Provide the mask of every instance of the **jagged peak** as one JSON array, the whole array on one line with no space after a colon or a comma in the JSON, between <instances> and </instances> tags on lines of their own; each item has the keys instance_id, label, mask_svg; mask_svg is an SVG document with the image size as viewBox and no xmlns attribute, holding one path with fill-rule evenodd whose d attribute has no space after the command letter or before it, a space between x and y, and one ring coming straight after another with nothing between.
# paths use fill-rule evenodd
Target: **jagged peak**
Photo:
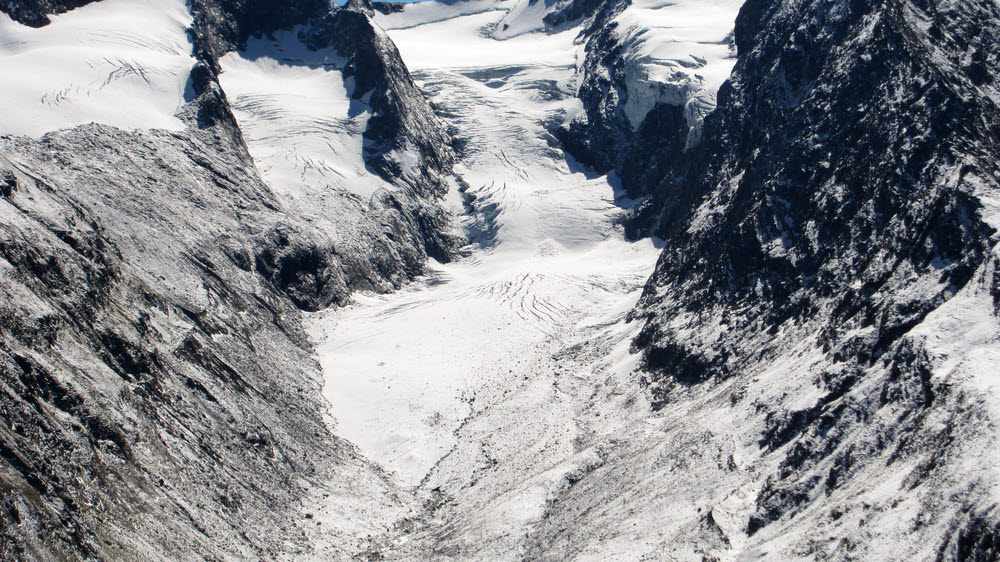
<instances>
[{"instance_id":1,"label":"jagged peak","mask_svg":"<svg viewBox=\"0 0 1000 562\"><path fill-rule=\"evenodd\" d=\"M349 0L343 9L360 13L373 18L375 14L375 8L373 2L370 0Z\"/></svg>"}]
</instances>

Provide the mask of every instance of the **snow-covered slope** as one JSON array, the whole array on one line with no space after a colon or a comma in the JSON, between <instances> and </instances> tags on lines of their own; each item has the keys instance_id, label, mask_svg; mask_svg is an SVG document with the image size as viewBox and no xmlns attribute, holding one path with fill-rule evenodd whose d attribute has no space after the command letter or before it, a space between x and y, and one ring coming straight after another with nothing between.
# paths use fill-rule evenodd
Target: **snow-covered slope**
<instances>
[{"instance_id":1,"label":"snow-covered slope","mask_svg":"<svg viewBox=\"0 0 1000 562\"><path fill-rule=\"evenodd\" d=\"M367 170L363 157L363 136L371 110L363 99L353 100L341 71L347 60L332 50L312 52L299 40L295 29L276 33L276 39L250 39L246 50L228 54L220 61L222 69L220 81L230 100L251 153L264 178L274 190L289 197L307 200L320 197L323 192L346 191L367 200L376 190L393 186Z\"/></svg>"},{"instance_id":2,"label":"snow-covered slope","mask_svg":"<svg viewBox=\"0 0 1000 562\"><path fill-rule=\"evenodd\" d=\"M418 26L439 22L445 22L466 16L494 12L493 16L498 19L504 15L509 6L514 3L509 0L468 0L457 2L420 2L409 4L394 5L388 10L385 3L375 3L376 13L375 18L380 27L387 30L412 28Z\"/></svg>"},{"instance_id":3,"label":"snow-covered slope","mask_svg":"<svg viewBox=\"0 0 1000 562\"><path fill-rule=\"evenodd\" d=\"M184 103L188 78L195 61L187 30L193 21L185 0L106 0L52 18L52 24L37 29L15 22L6 14L0 13L0 73L5 77L0 86L0 133L40 136L44 133L85 123L96 122L127 129L147 128L182 129L184 125L174 116Z\"/></svg>"},{"instance_id":4,"label":"snow-covered slope","mask_svg":"<svg viewBox=\"0 0 1000 562\"><path fill-rule=\"evenodd\" d=\"M569 2L535 2L523 0L498 2L422 3L414 6L396 5L375 16L381 26L396 31L393 35L404 46L403 55L414 68L427 63L439 66L514 66L519 60L528 63L573 64L576 70L572 88L581 106L551 128L576 158L602 173L616 171L630 197L647 198L673 161L700 142L703 118L716 106L716 93L735 63L734 22L742 0L660 2L623 0L602 2L576 0ZM418 33L448 33L453 48L438 49L421 40ZM655 226L648 210L639 210L630 228L637 233ZM559 53L572 49L572 63Z\"/></svg>"},{"instance_id":5,"label":"snow-covered slope","mask_svg":"<svg viewBox=\"0 0 1000 562\"><path fill-rule=\"evenodd\" d=\"M571 40L576 52L573 62L581 73L577 81L612 80L606 86L616 90L615 99L606 101L622 112L634 131L638 129L649 112L658 104L682 106L692 129L713 106L715 93L729 74L735 61L731 38L736 14L742 4L739 0L662 2L650 1L595 4L593 8L601 6L601 12L589 20L578 19L575 26L551 26L545 17L567 7L565 2L559 3L524 0L451 2L426 2L377 15L377 21L383 28L400 31L392 34L412 69L428 63L440 66L514 66L521 63L537 63L560 56ZM600 47L587 47L600 61L585 66L582 43L601 33L607 34ZM448 33L450 46L444 48L418 38L417 33Z\"/></svg>"},{"instance_id":6,"label":"snow-covered slope","mask_svg":"<svg viewBox=\"0 0 1000 562\"><path fill-rule=\"evenodd\" d=\"M554 34L532 34L499 41L493 31L506 14L506 7L511 2L475 1L448 3L430 2L408 5L401 11L386 14L376 13L376 22L390 33L408 67L414 71L437 69L480 69L497 67L540 66L566 67L575 65L578 48L574 43L576 32L572 30ZM442 40L428 40L428 34L442 37Z\"/></svg>"},{"instance_id":7,"label":"snow-covered slope","mask_svg":"<svg viewBox=\"0 0 1000 562\"><path fill-rule=\"evenodd\" d=\"M526 64L573 65L576 70L571 88L581 104L563 120L549 126L576 158L602 173L616 171L630 197L647 198L671 161L699 143L703 118L716 106L715 94L735 64L734 22L742 0L660 2L623 0L602 2L583 0L547 2L493 0L466 2L424 2L414 5L388 5L376 14L376 20L403 46L403 56L412 67L499 67ZM635 212L632 231L646 231L652 226L648 211ZM451 47L440 48L421 39L427 33L447 33Z\"/></svg>"},{"instance_id":8,"label":"snow-covered slope","mask_svg":"<svg viewBox=\"0 0 1000 562\"><path fill-rule=\"evenodd\" d=\"M552 68L525 68L502 77L472 69L459 72L436 70L420 74L436 102L468 136L468 148L457 170L467 188L459 195L469 200L484 233L470 259L435 268L425 282L390 296L357 298L358 304L317 317L314 322L320 356L328 374L326 390L338 433L358 444L365 453L412 485L418 485L455 443L454 433L468 416L476 396L517 385L522 378L534 376L531 369L581 325L612 323L636 300L635 288L648 276L657 251L650 240L629 244L614 221L622 215L606 177L592 177L550 144L545 122L562 114L567 100L551 100L551 93L564 91L540 79L554 77ZM563 83L573 71L565 68Z\"/></svg>"}]
</instances>

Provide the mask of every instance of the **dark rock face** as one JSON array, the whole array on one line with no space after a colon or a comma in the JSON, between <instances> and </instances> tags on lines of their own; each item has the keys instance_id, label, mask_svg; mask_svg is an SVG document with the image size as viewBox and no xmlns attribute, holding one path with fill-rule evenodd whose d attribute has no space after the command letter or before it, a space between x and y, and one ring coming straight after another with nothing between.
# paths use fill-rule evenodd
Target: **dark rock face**
<instances>
[{"instance_id":1,"label":"dark rock face","mask_svg":"<svg viewBox=\"0 0 1000 562\"><path fill-rule=\"evenodd\" d=\"M759 408L766 419L760 445L781 459L777 473L767 480L746 530L752 535L779 521L788 523L819 498L840 490L867 467L921 457L927 470L913 474L909 489L948 477L947 455L958 455L961 428L975 427L975 413L962 396L932 382L932 363L921 341L907 334L966 287L988 286L997 231L986 220L980 196L999 189L1000 120L992 78L1000 68L996 54L1000 33L1000 13L993 2L964 1L941 7L929 2L831 2L808 0L750 1L742 8L735 32L740 57L732 78L718 94L719 108L707 117L702 144L667 165L644 213L667 244L637 310L648 321L637 342L653 375L651 385L661 407L677 399L682 388L752 378L803 341L815 338L825 367L818 383L824 394L811 408ZM988 559L993 539L971 539L969 527L938 539L956 545L959 559ZM925 509L945 511L949 500L928 484ZM994 517L968 524L982 530L996 526ZM987 508L970 499L970 510Z\"/></svg>"},{"instance_id":2,"label":"dark rock face","mask_svg":"<svg viewBox=\"0 0 1000 562\"><path fill-rule=\"evenodd\" d=\"M290 2L276 2L272 0L192 0L191 9L195 20L194 31L196 53L199 58L210 57L217 60L228 52L244 47L248 38L252 36L271 33L277 30L307 23L310 19L331 10L331 3L327 0L297 0Z\"/></svg>"},{"instance_id":3,"label":"dark rock face","mask_svg":"<svg viewBox=\"0 0 1000 562\"><path fill-rule=\"evenodd\" d=\"M592 16L609 3L602 0L573 0L556 6L555 9L546 14L542 20L548 30L553 31L557 31L571 26L583 21Z\"/></svg>"},{"instance_id":4,"label":"dark rock face","mask_svg":"<svg viewBox=\"0 0 1000 562\"><path fill-rule=\"evenodd\" d=\"M627 91L624 76L624 47L618 43L612 20L631 4L628 0L602 3L592 23L582 33L587 39L583 73L584 80L579 89L578 96L583 103L587 117L587 122L574 122L569 130L557 129L561 141L576 158L601 173L607 173L620 165L631 142L631 127L622 110Z\"/></svg>"},{"instance_id":5,"label":"dark rock face","mask_svg":"<svg viewBox=\"0 0 1000 562\"><path fill-rule=\"evenodd\" d=\"M580 34L585 40L585 58L580 72L581 82L577 94L585 110L586 119L575 119L568 128L554 131L568 151L577 159L600 173L617 172L628 197L641 200L650 197L664 176L673 174L686 157L691 144L699 139L700 121L685 115L686 98L702 88L695 83L682 81L675 84L660 84L660 89L673 92L674 101L657 101L639 123L632 123L625 111L631 97L642 95L636 90L642 88L642 61L635 56L637 38L623 38L615 18L630 6L630 0L617 0L597 3L577 1L547 15L544 21L554 26L556 21L579 21L578 16L591 18ZM651 234L656 218L647 206L639 210L629 222L627 234L632 238ZM697 111L707 112L710 105Z\"/></svg>"},{"instance_id":6,"label":"dark rock face","mask_svg":"<svg viewBox=\"0 0 1000 562\"><path fill-rule=\"evenodd\" d=\"M973 195L975 181L993 182L997 133L995 104L977 93L970 80L945 79L929 58L929 46L918 43L910 21L880 5L846 8L833 15L823 6L802 2L772 7L752 22L753 4L743 9L737 39L756 47L742 54L732 81L720 93L720 108L707 121L706 145L679 174L668 175L656 190L656 207L661 208L659 234L674 242L660 259L652 287L684 286L688 306L753 306L767 326L814 317L821 307L830 311L831 342L837 340L834 326L854 322L879 329L872 353L885 348L968 281L987 256L993 229L978 219L979 203ZM914 275L933 275L941 285L926 293L906 291ZM859 36L865 18L876 19L869 35ZM701 223L694 222L698 206L710 211ZM758 28L753 40L743 35Z\"/></svg>"},{"instance_id":7,"label":"dark rock face","mask_svg":"<svg viewBox=\"0 0 1000 562\"><path fill-rule=\"evenodd\" d=\"M42 27L50 23L49 16L66 12L99 0L0 0L0 12L6 13L15 21L33 27Z\"/></svg>"},{"instance_id":8,"label":"dark rock face","mask_svg":"<svg viewBox=\"0 0 1000 562\"><path fill-rule=\"evenodd\" d=\"M405 8L406 4L395 2L384 2L380 1L378 2L373 2L373 8L378 12L385 14L389 14L402 12Z\"/></svg>"},{"instance_id":9,"label":"dark rock face","mask_svg":"<svg viewBox=\"0 0 1000 562\"><path fill-rule=\"evenodd\" d=\"M0 196L7 198L12 197L18 186L18 181L15 174L11 170L3 169L0 172Z\"/></svg>"},{"instance_id":10,"label":"dark rock face","mask_svg":"<svg viewBox=\"0 0 1000 562\"><path fill-rule=\"evenodd\" d=\"M333 254L327 248L328 244L316 243L292 224L279 224L262 234L256 243L257 254L254 258L254 264L257 272L290 297L293 303L303 310L312 311L320 310L331 304L346 304L349 292L342 276L338 274Z\"/></svg>"},{"instance_id":11,"label":"dark rock face","mask_svg":"<svg viewBox=\"0 0 1000 562\"><path fill-rule=\"evenodd\" d=\"M999 518L983 514L971 517L970 521L956 535L952 543L945 545L938 557L938 561L952 559L967 562L973 562L988 561L1000 559L1000 527L994 522Z\"/></svg>"},{"instance_id":12,"label":"dark rock face","mask_svg":"<svg viewBox=\"0 0 1000 562\"><path fill-rule=\"evenodd\" d=\"M374 17L376 12L374 4L371 0L349 0L344 6L345 10L359 13L369 17Z\"/></svg>"}]
</instances>

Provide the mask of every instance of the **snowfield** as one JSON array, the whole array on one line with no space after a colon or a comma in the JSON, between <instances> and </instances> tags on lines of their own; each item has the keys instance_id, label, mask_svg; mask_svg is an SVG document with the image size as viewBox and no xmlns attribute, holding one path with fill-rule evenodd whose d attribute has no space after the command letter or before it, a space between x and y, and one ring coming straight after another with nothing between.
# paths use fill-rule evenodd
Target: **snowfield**
<instances>
[{"instance_id":1,"label":"snowfield","mask_svg":"<svg viewBox=\"0 0 1000 562\"><path fill-rule=\"evenodd\" d=\"M413 5L401 14L377 15L376 21L386 28L410 70L507 67L523 65L575 65L578 47L573 41L579 31L571 30L552 35L540 34L523 35L502 41L493 37L492 30L504 12L495 4L473 2L468 4L468 11L477 6L484 11L462 12L453 18L416 25L425 10L433 13L441 4L433 1ZM411 9L420 14L411 20L408 14ZM454 6L467 6L460 1ZM453 11L450 7L445 13Z\"/></svg>"},{"instance_id":2,"label":"snowfield","mask_svg":"<svg viewBox=\"0 0 1000 562\"><path fill-rule=\"evenodd\" d=\"M620 43L626 46L629 60L634 62L629 67L631 89L624 109L634 129L638 128L646 114L659 102L685 106L688 123L693 126L715 107L715 94L731 73L735 60L735 50L732 37L733 23L744 0L719 0L708 2L696 0L640 0L634 2L616 18Z\"/></svg>"},{"instance_id":3,"label":"snowfield","mask_svg":"<svg viewBox=\"0 0 1000 562\"><path fill-rule=\"evenodd\" d=\"M552 357L589 334L587 326L618 326L634 303L659 254L654 241L626 242L618 222L628 201L615 201L615 177L593 177L559 149L545 126L570 120L581 111L574 94L582 51L577 28L552 34L538 33L544 12L531 9L526 2L478 2L408 4L403 12L375 16L399 48L404 61L467 140L466 152L458 171L467 189L460 195L470 202L469 228L482 233L472 257L449 265L434 264L427 278L395 295L357 295L353 307L314 315L312 329L328 381L325 389L337 433L358 444L364 453L412 486L435 478L434 467L457 447L458 432L491 392L546 381L531 400L540 409L550 408ZM739 2L722 2L705 10L683 1L659 6L640 3L620 15L649 81L683 79L680 69L698 67L706 73L694 78L716 89L732 65L727 41ZM637 31L637 21L655 14L659 33ZM545 493L519 507L532 513L544 507ZM647 109L664 97L642 97ZM229 60L226 73L236 70L235 60ZM618 362L633 367L635 357Z\"/></svg>"},{"instance_id":4,"label":"snowfield","mask_svg":"<svg viewBox=\"0 0 1000 562\"><path fill-rule=\"evenodd\" d=\"M331 188L351 193L367 200L377 189L393 187L367 170L362 157L363 134L370 114L365 98L353 100L353 81L345 81L340 70L346 61L331 49L311 53L299 40L296 30L277 32L274 39L256 38L249 40L246 51L230 53L220 60L223 71L220 81L233 107L251 154L267 184L277 193L298 200L316 199Z\"/></svg>"},{"instance_id":5,"label":"snowfield","mask_svg":"<svg viewBox=\"0 0 1000 562\"><path fill-rule=\"evenodd\" d=\"M653 241L625 242L616 221L621 212L607 177L591 177L546 143L545 118L561 116L570 100L543 100L536 89L547 78L570 79L573 70L563 67L485 72L428 71L418 75L436 101L458 116L455 122L469 138L468 156L458 168L476 213L467 219L484 232L471 257L449 265L434 264L430 276L397 294L357 296L355 306L315 315L314 328L327 380L326 393L338 432L409 485L418 485L455 444L455 433L486 391L513 387L526 378L537 381L535 370L584 326L616 322L633 304L658 255Z\"/></svg>"},{"instance_id":6,"label":"snowfield","mask_svg":"<svg viewBox=\"0 0 1000 562\"><path fill-rule=\"evenodd\" d=\"M152 128L179 130L184 127L174 115L184 102L188 77L195 62L187 30L193 22L185 0L105 0L53 17L51 25L35 29L14 22L5 14L0 13L0 73L5 77L0 86L0 133L40 136L47 132L92 122L106 124L125 129Z\"/></svg>"}]
</instances>

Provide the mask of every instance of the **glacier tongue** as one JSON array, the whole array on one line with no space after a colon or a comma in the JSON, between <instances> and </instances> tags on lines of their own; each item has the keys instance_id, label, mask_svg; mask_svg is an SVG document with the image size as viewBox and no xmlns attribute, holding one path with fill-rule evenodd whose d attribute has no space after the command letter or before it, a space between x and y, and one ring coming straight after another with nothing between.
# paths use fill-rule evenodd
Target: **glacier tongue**
<instances>
[{"instance_id":1,"label":"glacier tongue","mask_svg":"<svg viewBox=\"0 0 1000 562\"><path fill-rule=\"evenodd\" d=\"M626 321L659 254L657 240L626 241L621 223L630 205L615 175L596 175L565 153L551 131L582 112L576 93L584 51L575 28L553 33L525 33L534 27L524 21L503 31L504 21L545 15L503 11L513 3L425 3L375 17L385 27L421 86L459 133L460 159L450 197L465 201L467 226L477 234L469 258L450 264L433 264L428 275L395 295L357 294L349 307L312 314L310 328L326 378L325 391L334 432L356 443L363 453L432 501L445 501L432 522L415 515L420 531L410 543L405 533L372 539L372 551L382 553L380 541L391 541L395 556L420 558L441 545L459 559L512 559L532 552L528 535L543 527L555 501L575 482L609 462L627 466L633 456L610 454L617 431L639 434L628 447L649 448L663 436L635 379L639 359L628 348L639 327ZM656 525L642 527L643 540L626 545L623 525L637 519L623 516L607 545L590 544L596 557L615 551L638 555L647 550ZM640 52L638 58L661 69L686 45L699 47L689 26L706 22L704 17L681 26L687 43L665 52L667 41L645 45L664 61ZM723 24L711 19L706 49L728 54ZM336 524L337 506L319 503L314 509L323 525ZM747 502L734 502L733 511L746 512Z\"/></svg>"},{"instance_id":2,"label":"glacier tongue","mask_svg":"<svg viewBox=\"0 0 1000 562\"><path fill-rule=\"evenodd\" d=\"M472 2L452 4L429 2L377 14L376 21L388 30L403 58L442 112L451 118L465 147L452 197L464 197L485 238L472 260L436 266L423 283L393 295L356 297L354 306L314 316L313 330L327 377L326 390L337 431L412 486L420 483L456 444L456 432L476 408L476 398L491 388L508 388L550 362L545 359L576 336L582 326L620 322L655 262L657 250L652 241L626 242L620 226L623 202L614 176L594 176L564 153L549 130L581 113L575 90L583 51L576 28L554 33L530 33L540 27L546 12L512 2ZM690 3L665 6L636 5L622 13L634 57L651 80L676 81L689 75L677 69L707 66L700 54L713 61L706 77L689 77L716 89L731 65L726 37L732 26L724 16L733 10L732 2L700 11ZM635 26L660 6L665 12L645 37ZM663 100L637 96L632 105ZM687 99L667 100L681 106Z\"/></svg>"},{"instance_id":3,"label":"glacier tongue","mask_svg":"<svg viewBox=\"0 0 1000 562\"><path fill-rule=\"evenodd\" d=\"M461 193L490 233L468 260L436 266L423 282L393 295L356 297L354 305L314 316L313 331L327 379L325 394L330 401L337 433L357 443L368 456L398 474L403 482L416 486L455 444L455 432L493 389L512 388L531 378L538 385L536 369L551 362L550 358L584 325L615 323L638 297L637 291L650 273L658 251L652 241L626 242L616 221L623 211L614 202L615 191L608 178L590 175L547 143L546 120L563 115L572 101L564 95L572 68L520 67L513 69L462 70L428 70L418 76L437 103L469 138L467 153L457 170L467 188Z\"/></svg>"}]
</instances>

